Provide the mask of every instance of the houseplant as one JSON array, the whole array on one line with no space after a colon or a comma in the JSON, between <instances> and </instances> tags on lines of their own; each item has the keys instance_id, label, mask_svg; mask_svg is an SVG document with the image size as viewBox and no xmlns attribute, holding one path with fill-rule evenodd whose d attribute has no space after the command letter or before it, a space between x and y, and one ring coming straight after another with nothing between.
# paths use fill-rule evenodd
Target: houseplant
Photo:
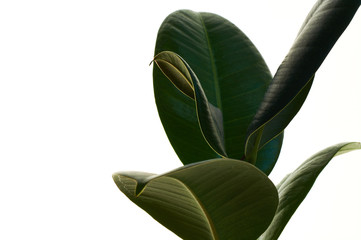
<instances>
[{"instance_id":1,"label":"houseplant","mask_svg":"<svg viewBox=\"0 0 361 240\"><path fill-rule=\"evenodd\" d=\"M361 1L318 1L310 13L300 31L292 48L277 72L273 80L262 58L249 39L232 24L223 18L213 14L188 11L179 11L172 14L165 20L159 32L155 54L154 85L156 101L161 120L174 149L185 166L162 175L133 172L122 172L114 174L114 179L120 189L133 201L144 209L160 222L184 239L256 239L262 234L261 239L277 239L287 222L308 192L320 172L335 155L351 150L360 148L360 143L347 143L335 145L313 156L292 174L279 184L278 193L272 182L267 177L277 160L281 148L284 129L301 107L311 87L316 71L338 38L351 20Z\"/></svg>"}]
</instances>

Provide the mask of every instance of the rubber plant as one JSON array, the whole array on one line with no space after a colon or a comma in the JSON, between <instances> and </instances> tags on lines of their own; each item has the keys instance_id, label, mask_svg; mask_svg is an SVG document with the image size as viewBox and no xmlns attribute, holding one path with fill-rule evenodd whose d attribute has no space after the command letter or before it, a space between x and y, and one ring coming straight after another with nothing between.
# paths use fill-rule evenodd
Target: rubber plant
<instances>
[{"instance_id":1,"label":"rubber plant","mask_svg":"<svg viewBox=\"0 0 361 240\"><path fill-rule=\"evenodd\" d=\"M257 239L266 240L277 239L291 217L308 193L319 174L333 157L361 147L361 143L351 142L334 145L312 156L275 186L268 177L278 158L282 145L283 131L300 109L310 90L316 72L331 49L350 22L360 5L361 0L318 0L306 18L289 52L273 77L259 52L247 36L232 23L217 14L179 10L169 15L164 21L159 30L156 42L153 73L155 100L160 118L170 142L184 166L160 175L141 172L118 172L113 175L113 179L120 190L132 201L181 238L193 240L213 239L226 240L239 239L252 240Z\"/></svg>"}]
</instances>

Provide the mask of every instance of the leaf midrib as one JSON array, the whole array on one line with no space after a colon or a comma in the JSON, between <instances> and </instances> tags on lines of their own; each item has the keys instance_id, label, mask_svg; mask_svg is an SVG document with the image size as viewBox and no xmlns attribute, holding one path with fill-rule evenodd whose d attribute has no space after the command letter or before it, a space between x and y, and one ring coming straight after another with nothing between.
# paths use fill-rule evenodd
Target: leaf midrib
<instances>
[{"instance_id":1,"label":"leaf midrib","mask_svg":"<svg viewBox=\"0 0 361 240\"><path fill-rule=\"evenodd\" d=\"M136 198L140 196L142 192L146 189L149 182L154 180L158 178L164 177L168 177L173 179L179 183L188 191L200 208L204 215L207 223L211 232L212 240L219 240L219 238L217 234L216 229L212 220L205 207L202 203L198 198L197 196L187 185L177 178L173 176L167 176L167 174L163 174L161 175L155 176L148 181L144 186L141 192L136 196L134 195ZM129 178L136 182L136 185L138 185L138 180L134 178ZM184 169L180 170L178 171L180 172L186 170ZM192 166L190 168L194 167L196 166Z\"/></svg>"},{"instance_id":2,"label":"leaf midrib","mask_svg":"<svg viewBox=\"0 0 361 240\"><path fill-rule=\"evenodd\" d=\"M221 93L219 85L219 81L217 68L215 64L215 60L209 37L207 28L206 27L202 16L200 12L199 15L198 13L199 17L202 27L204 31L206 42L208 47L209 57L210 55L212 73L214 81L214 87L216 98L216 104L219 109L223 112Z\"/></svg>"},{"instance_id":3,"label":"leaf midrib","mask_svg":"<svg viewBox=\"0 0 361 240\"><path fill-rule=\"evenodd\" d=\"M187 191L189 191L189 192L194 199L197 203L201 209L206 219L208 224L211 231L211 234L213 238L213 240L219 240L214 224L206 209L205 208L202 203L189 187L181 181L176 178L173 177L173 179L177 180L178 182L182 184Z\"/></svg>"}]
</instances>

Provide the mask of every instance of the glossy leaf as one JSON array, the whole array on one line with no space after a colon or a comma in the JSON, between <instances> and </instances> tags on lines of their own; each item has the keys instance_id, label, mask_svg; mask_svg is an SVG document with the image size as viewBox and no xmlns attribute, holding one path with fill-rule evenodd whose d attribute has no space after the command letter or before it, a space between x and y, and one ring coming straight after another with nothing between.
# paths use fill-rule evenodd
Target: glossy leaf
<instances>
[{"instance_id":1,"label":"glossy leaf","mask_svg":"<svg viewBox=\"0 0 361 240\"><path fill-rule=\"evenodd\" d=\"M284 129L294 117L302 105L312 84L313 78L315 73L349 23L352 19L360 4L360 0L319 0L311 11L301 29L292 47L277 71L253 120L248 130L248 135L246 143L246 156L250 156L284 130ZM257 141L257 136L261 136L258 142Z\"/></svg>"},{"instance_id":2,"label":"glossy leaf","mask_svg":"<svg viewBox=\"0 0 361 240\"><path fill-rule=\"evenodd\" d=\"M247 129L257 109L272 78L267 66L256 48L251 42L239 29L226 19L215 14L207 13L200 13L187 10L182 10L173 13L166 18L159 30L155 51L155 55L163 51L171 51L176 53L186 61L197 76L210 104L221 111L223 125L225 150L229 158L241 159L244 154L244 143ZM182 162L186 164L208 159L220 157L207 143L203 137L197 118L196 108L193 100L177 88L164 75L156 65L153 72L155 97L158 110L163 126L172 145ZM278 157L279 149L274 149L275 146L281 146L283 136L279 136L271 147L266 146L262 150L267 157L272 167ZM258 163L262 165L266 165L261 158Z\"/></svg>"},{"instance_id":3,"label":"glossy leaf","mask_svg":"<svg viewBox=\"0 0 361 240\"><path fill-rule=\"evenodd\" d=\"M113 179L121 191L132 201L147 212L159 222L183 239L193 240L197 239L212 240L228 239L241 240L254 240L262 234L271 222L278 204L278 197L276 188L266 175L252 165L243 161L227 159L213 159L185 166L162 175L134 172L121 172L113 174Z\"/></svg>"},{"instance_id":4,"label":"glossy leaf","mask_svg":"<svg viewBox=\"0 0 361 240\"><path fill-rule=\"evenodd\" d=\"M179 56L173 52L165 51L155 55L154 61L169 80L183 93L195 101L197 116L201 131L206 141L215 152L224 157L226 156L224 142L224 138L222 118L222 114L220 110L209 103L202 87L197 77L187 63Z\"/></svg>"},{"instance_id":5,"label":"glossy leaf","mask_svg":"<svg viewBox=\"0 0 361 240\"><path fill-rule=\"evenodd\" d=\"M257 153L257 159L254 165L262 171L267 175L269 175L273 169L276 163L277 158L271 157L274 156L279 156L283 141L283 134L279 134L275 139L271 141Z\"/></svg>"},{"instance_id":6,"label":"glossy leaf","mask_svg":"<svg viewBox=\"0 0 361 240\"><path fill-rule=\"evenodd\" d=\"M357 149L361 149L361 143L342 143L328 148L316 154L307 160L298 168L292 173L286 176L277 187L279 193L280 201L275 217L266 232L261 236L260 240L277 240L287 223L309 192L318 176L327 165L333 157Z\"/></svg>"}]
</instances>

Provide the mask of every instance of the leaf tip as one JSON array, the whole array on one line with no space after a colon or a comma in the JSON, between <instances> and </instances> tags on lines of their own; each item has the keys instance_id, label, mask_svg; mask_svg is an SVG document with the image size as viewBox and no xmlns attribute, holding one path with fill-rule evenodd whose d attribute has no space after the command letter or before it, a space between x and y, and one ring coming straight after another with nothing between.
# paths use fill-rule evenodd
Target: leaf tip
<instances>
[{"instance_id":1,"label":"leaf tip","mask_svg":"<svg viewBox=\"0 0 361 240\"><path fill-rule=\"evenodd\" d=\"M149 64L148 66L151 66L152 64L155 60L154 58Z\"/></svg>"},{"instance_id":2,"label":"leaf tip","mask_svg":"<svg viewBox=\"0 0 361 240\"><path fill-rule=\"evenodd\" d=\"M148 182L151 178L148 178L149 175L142 175L142 173L136 172L117 172L112 174L112 177L115 183L122 192L126 192L130 195L137 197L143 192ZM133 183L131 184L132 186L129 185L129 181L130 179Z\"/></svg>"}]
</instances>

